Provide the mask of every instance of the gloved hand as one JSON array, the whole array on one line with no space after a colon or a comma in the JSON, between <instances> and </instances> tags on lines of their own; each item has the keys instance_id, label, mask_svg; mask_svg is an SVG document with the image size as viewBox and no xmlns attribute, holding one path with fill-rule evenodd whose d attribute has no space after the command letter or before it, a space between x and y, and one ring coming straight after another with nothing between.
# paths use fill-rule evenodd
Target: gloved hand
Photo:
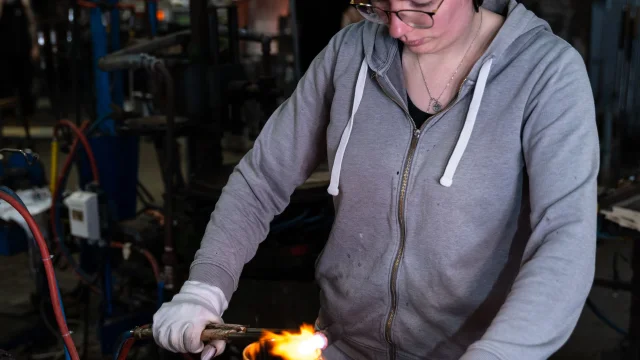
<instances>
[{"instance_id":1,"label":"gloved hand","mask_svg":"<svg viewBox=\"0 0 640 360\"><path fill-rule=\"evenodd\" d=\"M223 323L221 316L228 306L226 298L222 291L216 287L196 281L187 281L183 286L178 294L174 296L171 302L164 303L153 317L153 334L155 342L162 348L175 353L197 353L202 352L201 356L202 360L208 360L221 354L224 350L226 345L225 341L215 341L205 345L200 339L202 332L208 324L214 323L219 324Z\"/></svg>"}]
</instances>

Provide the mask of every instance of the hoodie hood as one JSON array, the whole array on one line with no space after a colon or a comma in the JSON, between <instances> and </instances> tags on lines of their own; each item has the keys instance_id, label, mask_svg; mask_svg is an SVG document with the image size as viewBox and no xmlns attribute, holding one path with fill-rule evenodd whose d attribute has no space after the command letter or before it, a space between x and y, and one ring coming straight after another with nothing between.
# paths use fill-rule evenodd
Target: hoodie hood
<instances>
[{"instance_id":1,"label":"hoodie hood","mask_svg":"<svg viewBox=\"0 0 640 360\"><path fill-rule=\"evenodd\" d=\"M452 185L455 173L469 142L481 104L485 88L490 78L491 71L495 63L500 64L500 59L508 47L522 35L530 31L541 30L551 31L549 25L514 0L491 0L482 5L489 10L506 16L505 22L485 53L476 62L469 74L459 96L465 96L469 85L476 85L466 118L457 143L440 180L442 186L448 187ZM334 162L328 193L334 196L339 195L339 184L343 158L353 127L354 119L361 101L367 76L367 69L371 68L379 76L385 77L392 65L399 51L398 41L389 35L387 26L367 22L363 37L363 44L365 51L365 56L360 69L355 89L351 115L340 141ZM395 81L397 88L400 81Z\"/></svg>"},{"instance_id":2,"label":"hoodie hood","mask_svg":"<svg viewBox=\"0 0 640 360\"><path fill-rule=\"evenodd\" d=\"M510 45L518 38L529 31L539 30L552 31L547 22L539 18L532 12L528 10L521 4L514 0L485 0L482 7L493 12L503 15L506 19L502 27L483 56L478 60L468 76L468 80L475 80L479 73L480 68L487 58L499 59ZM367 22L364 30L362 39L365 53L365 57L370 68L379 75L385 75L392 63L399 50L397 40L389 36L388 27L383 25ZM494 66L498 66L500 62L494 62Z\"/></svg>"}]
</instances>

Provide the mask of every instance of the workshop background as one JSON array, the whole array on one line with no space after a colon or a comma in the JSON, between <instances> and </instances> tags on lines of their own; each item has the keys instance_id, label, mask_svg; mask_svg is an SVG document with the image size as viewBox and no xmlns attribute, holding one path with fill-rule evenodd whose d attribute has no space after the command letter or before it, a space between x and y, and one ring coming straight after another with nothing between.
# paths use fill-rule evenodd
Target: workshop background
<instances>
[{"instance_id":1,"label":"workshop background","mask_svg":"<svg viewBox=\"0 0 640 360\"><path fill-rule=\"evenodd\" d=\"M342 26L360 19L349 10L348 0L315 1L291 0L100 0L32 0L27 10L23 0L1 0L4 10L0 18L0 131L0 148L19 149L0 153L0 194L16 193L35 220L29 223L5 201L0 201L0 345L0 359L62 359L66 356L55 316L64 316L82 360L117 358L116 349L129 346L127 331L149 322L157 307L181 287L221 189L234 166L249 148L269 116L291 92L313 58ZM549 23L556 33L577 47L588 67L595 95L602 150L597 266L597 278L575 332L554 359L639 359L640 349L640 235L640 191L638 186L640 119L640 42L638 38L640 0L530 0L522 2ZM320 168L296 191L288 208L274 220L268 237L244 271L239 289L224 317L227 323L293 329L316 320L319 292L313 280L314 263L327 238L333 219L332 201L326 192L329 176L326 168ZM139 341L130 347L129 359L182 358L159 350L151 341ZM221 359L242 359L243 342L231 342ZM55 314L53 310L57 295L64 304L64 314ZM54 268L59 289L47 282L47 274ZM39 228L43 238L32 239L29 225ZM33 42L28 37L29 25L35 26Z\"/></svg>"}]
</instances>

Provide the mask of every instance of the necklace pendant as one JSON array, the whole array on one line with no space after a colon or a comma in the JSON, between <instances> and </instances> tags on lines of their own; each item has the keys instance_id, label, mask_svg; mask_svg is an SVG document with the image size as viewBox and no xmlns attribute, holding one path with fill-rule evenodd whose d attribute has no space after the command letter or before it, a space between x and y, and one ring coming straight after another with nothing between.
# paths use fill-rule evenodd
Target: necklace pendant
<instances>
[{"instance_id":1,"label":"necklace pendant","mask_svg":"<svg viewBox=\"0 0 640 360\"><path fill-rule=\"evenodd\" d=\"M437 112L441 111L442 107L442 105L436 100L434 100L433 105L433 109L436 113Z\"/></svg>"}]
</instances>

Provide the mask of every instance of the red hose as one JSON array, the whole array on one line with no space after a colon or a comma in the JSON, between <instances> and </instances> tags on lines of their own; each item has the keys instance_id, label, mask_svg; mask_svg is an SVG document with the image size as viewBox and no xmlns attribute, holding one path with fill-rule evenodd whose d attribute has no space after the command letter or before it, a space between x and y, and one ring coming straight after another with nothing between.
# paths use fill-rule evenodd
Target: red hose
<instances>
[{"instance_id":1,"label":"red hose","mask_svg":"<svg viewBox=\"0 0 640 360\"><path fill-rule=\"evenodd\" d=\"M82 7L87 8L97 8L99 4L93 3L95 2L81 0L77 0L77 4ZM136 8L134 4L121 4L119 3L115 5L115 9L116 8L120 10L124 10L128 9L131 10L135 10Z\"/></svg>"},{"instance_id":2,"label":"red hose","mask_svg":"<svg viewBox=\"0 0 640 360\"><path fill-rule=\"evenodd\" d=\"M96 8L97 6L98 5L89 1L78 0L77 3L79 6L87 8Z\"/></svg>"},{"instance_id":3,"label":"red hose","mask_svg":"<svg viewBox=\"0 0 640 360\"><path fill-rule=\"evenodd\" d=\"M117 9L122 10L129 10L134 11L136 10L136 6L133 4L125 4L117 3L116 6Z\"/></svg>"},{"instance_id":4,"label":"red hose","mask_svg":"<svg viewBox=\"0 0 640 360\"><path fill-rule=\"evenodd\" d=\"M77 139L79 139L82 144L84 148L90 163L92 173L94 182L97 184L99 183L99 174L96 161L92 150L90 146L86 136L83 131L85 128L84 121L82 125L82 130L76 126L73 122L63 119L56 124L54 128L54 137L57 132L60 128L64 126L70 128L75 134Z\"/></svg>"},{"instance_id":5,"label":"red hose","mask_svg":"<svg viewBox=\"0 0 640 360\"><path fill-rule=\"evenodd\" d=\"M157 261L153 256L148 250L142 249L141 252L147 259L150 263L155 277L157 282L159 283L161 282L160 269Z\"/></svg>"},{"instance_id":6,"label":"red hose","mask_svg":"<svg viewBox=\"0 0 640 360\"><path fill-rule=\"evenodd\" d=\"M52 305L56 320L64 342L68 350L72 360L79 360L79 356L69 330L63 316L61 307L60 306L61 302L58 291L55 273L52 263L52 259L43 236L36 222L26 208L10 195L0 191L0 199L5 201L15 208L26 221L38 245L45 269Z\"/></svg>"},{"instance_id":7,"label":"red hose","mask_svg":"<svg viewBox=\"0 0 640 360\"><path fill-rule=\"evenodd\" d=\"M120 350L120 352L117 358L117 360L125 360L127 357L130 350L134 344L135 342L135 338L131 338L127 340L126 340L124 344Z\"/></svg>"},{"instance_id":8,"label":"red hose","mask_svg":"<svg viewBox=\"0 0 640 360\"><path fill-rule=\"evenodd\" d=\"M130 350L135 343L137 338L133 337L124 342L120 349L116 350L118 355L117 360L125 360L127 357ZM151 325L148 324L140 326L140 328L147 328Z\"/></svg>"},{"instance_id":9,"label":"red hose","mask_svg":"<svg viewBox=\"0 0 640 360\"><path fill-rule=\"evenodd\" d=\"M52 199L57 199L61 190L60 186L64 178L69 172L73 163L73 160L77 151L79 139L77 136L73 142L68 156L67 156L64 164L55 186L54 191L52 195ZM59 236L55 222L57 207L54 203L51 205L49 219L52 230L53 238L58 242L63 241ZM92 284L83 277L75 272L73 268L75 274L78 279L90 287L91 291L97 294L101 294L101 290ZM89 121L84 121L79 130L84 131L89 125ZM71 260L66 258L66 253L62 252L63 256L70 265L72 264ZM72 123L73 127L76 125Z\"/></svg>"}]
</instances>

